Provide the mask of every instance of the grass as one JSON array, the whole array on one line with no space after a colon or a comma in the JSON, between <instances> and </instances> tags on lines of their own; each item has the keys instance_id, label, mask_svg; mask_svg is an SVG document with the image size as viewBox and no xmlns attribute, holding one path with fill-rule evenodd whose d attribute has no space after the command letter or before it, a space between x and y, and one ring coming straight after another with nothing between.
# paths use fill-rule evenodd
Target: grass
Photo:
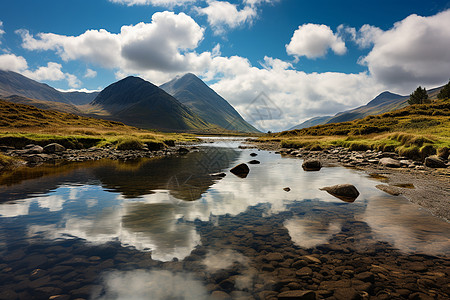
<instances>
[{"instance_id":1,"label":"grass","mask_svg":"<svg viewBox=\"0 0 450 300\"><path fill-rule=\"evenodd\" d=\"M352 150L370 150L395 151L401 155L415 159L421 159L450 147L450 99L434 101L428 104L414 105L383 114L370 116L355 121L321 125L298 130L286 131L261 137L259 141L279 142L282 147L291 148L304 148L310 150L321 150L339 146L348 148Z\"/></svg>"},{"instance_id":2,"label":"grass","mask_svg":"<svg viewBox=\"0 0 450 300\"><path fill-rule=\"evenodd\" d=\"M19 148L23 147L28 144L37 144L43 146L55 142L72 149L77 149L93 147L103 147L107 145L113 145L117 148L126 148L132 145L141 147L143 144L147 144L150 148L159 148L167 146L172 146L177 142L184 142L197 141L195 135L179 133L164 133L148 130L144 130L129 126L119 122L103 120L94 118L84 117L73 114L39 109L30 105L17 104L6 101L0 100L0 145L13 146Z\"/></svg>"},{"instance_id":3,"label":"grass","mask_svg":"<svg viewBox=\"0 0 450 300\"><path fill-rule=\"evenodd\" d=\"M1 154L0 155L0 170L11 169L20 164L21 162L21 160Z\"/></svg>"}]
</instances>

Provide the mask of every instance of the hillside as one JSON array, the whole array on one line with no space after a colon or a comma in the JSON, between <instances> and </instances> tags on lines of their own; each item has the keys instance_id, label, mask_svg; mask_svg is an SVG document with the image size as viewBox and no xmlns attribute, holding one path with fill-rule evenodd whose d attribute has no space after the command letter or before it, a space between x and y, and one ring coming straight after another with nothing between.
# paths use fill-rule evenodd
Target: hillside
<instances>
[{"instance_id":1,"label":"hillside","mask_svg":"<svg viewBox=\"0 0 450 300\"><path fill-rule=\"evenodd\" d=\"M333 116L317 117L312 118L298 125L294 126L288 130L300 129L318 125L336 123L351 121L364 118L365 116L376 115L400 109L408 106L407 100L409 99L409 96L404 96L385 91L380 94L365 105L347 111L339 112ZM437 94L443 87L438 87L428 91L429 99L436 99Z\"/></svg>"},{"instance_id":2,"label":"hillside","mask_svg":"<svg viewBox=\"0 0 450 300\"><path fill-rule=\"evenodd\" d=\"M5 97L13 95L16 95L28 98L49 101L59 102L76 105L82 105L90 102L99 94L96 92L92 93L76 92L61 92L45 84L40 83L17 73L10 71L6 71L0 70L0 96Z\"/></svg>"},{"instance_id":3,"label":"hillside","mask_svg":"<svg viewBox=\"0 0 450 300\"><path fill-rule=\"evenodd\" d=\"M209 129L214 127L202 119L183 105L176 99L161 89L149 82L137 77L131 76L112 84L103 90L90 104L94 108L93 112L100 114L105 118L120 121L133 126L146 129L156 129L166 131L184 131Z\"/></svg>"},{"instance_id":4,"label":"hillside","mask_svg":"<svg viewBox=\"0 0 450 300\"><path fill-rule=\"evenodd\" d=\"M259 140L281 142L282 146L289 147L304 147L308 149L321 149L336 146L349 147L354 150L363 150L372 149L388 151L396 151L403 155L416 158L420 158L437 150L444 147L450 147L450 100L436 100L428 104L414 105L386 113L352 121L320 125L302 129L282 132L266 136Z\"/></svg>"},{"instance_id":5,"label":"hillside","mask_svg":"<svg viewBox=\"0 0 450 300\"><path fill-rule=\"evenodd\" d=\"M334 117L332 116L321 116L319 117L314 117L305 121L302 123L292 127L293 128L287 129L290 130L301 129L310 127L327 123L328 120Z\"/></svg>"},{"instance_id":6,"label":"hillside","mask_svg":"<svg viewBox=\"0 0 450 300\"><path fill-rule=\"evenodd\" d=\"M174 141L180 141L195 140L192 135L182 134L167 134L144 130L129 126L119 122L80 116L72 114L48 110L39 109L34 106L14 103L0 99L0 145L25 145L29 143L44 144L52 142L56 142L73 147L82 147L101 146L107 144L116 144L123 141L138 139L143 142L161 143L169 140Z\"/></svg>"},{"instance_id":7,"label":"hillside","mask_svg":"<svg viewBox=\"0 0 450 300\"><path fill-rule=\"evenodd\" d=\"M208 122L229 130L243 132L249 132L253 133L260 132L244 120L236 110L223 98L219 95L194 74L188 73L181 77L177 77L159 87L164 90L201 117L203 119Z\"/></svg>"}]
</instances>

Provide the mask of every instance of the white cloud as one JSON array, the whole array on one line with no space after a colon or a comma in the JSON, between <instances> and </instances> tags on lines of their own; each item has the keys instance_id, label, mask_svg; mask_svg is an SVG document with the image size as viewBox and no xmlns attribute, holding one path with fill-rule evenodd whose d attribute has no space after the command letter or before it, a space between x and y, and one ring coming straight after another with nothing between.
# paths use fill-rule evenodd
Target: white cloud
<instances>
[{"instance_id":1,"label":"white cloud","mask_svg":"<svg viewBox=\"0 0 450 300\"><path fill-rule=\"evenodd\" d=\"M253 19L257 17L257 10L253 5L249 6L245 6L242 10L238 10L237 5L230 3L226 1L208 1L208 6L203 8L197 8L197 11L201 14L207 16L208 22L212 27L215 34L220 34L224 33L226 28L230 28L232 29L242 25L246 23L251 23Z\"/></svg>"},{"instance_id":2,"label":"white cloud","mask_svg":"<svg viewBox=\"0 0 450 300\"><path fill-rule=\"evenodd\" d=\"M372 34L373 28L367 27L366 38L375 45L368 55L360 61L367 66L372 76L378 81L401 92L406 92L420 85L433 86L447 82L450 75L450 9L430 17L423 17L416 15L411 15L399 22L395 23L393 28L387 31Z\"/></svg>"},{"instance_id":3,"label":"white cloud","mask_svg":"<svg viewBox=\"0 0 450 300\"><path fill-rule=\"evenodd\" d=\"M54 62L49 62L46 67L42 66L43 67L40 67L34 71L27 70L23 72L23 76L24 75L34 80L38 81L42 81L46 80L51 81L57 81L65 79L65 74L61 71L62 65Z\"/></svg>"},{"instance_id":4,"label":"white cloud","mask_svg":"<svg viewBox=\"0 0 450 300\"><path fill-rule=\"evenodd\" d=\"M331 72L310 74L295 70L289 69L290 65L283 61L271 58L265 58L264 69L252 67L249 62L241 58L226 59L222 58L213 60L212 67L217 69L213 72L227 74L211 87L230 102L242 114L244 118L264 131L272 130L282 130L313 116L331 114L367 103L372 98L385 88L378 83L366 73L350 74Z\"/></svg>"},{"instance_id":5,"label":"white cloud","mask_svg":"<svg viewBox=\"0 0 450 300\"><path fill-rule=\"evenodd\" d=\"M93 70L88 68L86 71L86 72L84 76L86 78L95 78L97 76L97 72Z\"/></svg>"},{"instance_id":6,"label":"white cloud","mask_svg":"<svg viewBox=\"0 0 450 300\"><path fill-rule=\"evenodd\" d=\"M26 70L28 67L27 61L21 56L17 56L13 54L2 54L4 55L0 55L0 70L19 72Z\"/></svg>"},{"instance_id":7,"label":"white cloud","mask_svg":"<svg viewBox=\"0 0 450 300\"><path fill-rule=\"evenodd\" d=\"M210 52L199 55L189 50L195 49L203 38L203 29L190 17L183 13L177 14L165 11L156 13L152 17L152 22L122 27L120 33L116 34L103 30L90 30L78 36L67 36L50 33L39 33L36 38L24 29L16 32L21 35L23 41L22 46L29 50L54 50L64 61L81 60L107 68L114 69L120 69L125 73L129 73L149 71L180 72L184 71L186 65L204 64L205 60L209 60Z\"/></svg>"},{"instance_id":8,"label":"white cloud","mask_svg":"<svg viewBox=\"0 0 450 300\"><path fill-rule=\"evenodd\" d=\"M58 91L63 92L80 92L89 93L98 92L102 90L103 89L91 90L85 88L77 89L62 89L56 88Z\"/></svg>"},{"instance_id":9,"label":"white cloud","mask_svg":"<svg viewBox=\"0 0 450 300\"><path fill-rule=\"evenodd\" d=\"M195 2L198 0L109 0L110 2L127 5L127 6L142 5L149 5L156 6L169 7L180 6Z\"/></svg>"},{"instance_id":10,"label":"white cloud","mask_svg":"<svg viewBox=\"0 0 450 300\"><path fill-rule=\"evenodd\" d=\"M298 57L305 56L308 58L316 58L325 56L330 48L334 51L333 52L339 55L345 54L347 49L343 40L331 30L328 26L324 25L312 24L308 23L300 26L294 33L289 44L286 47L287 53Z\"/></svg>"},{"instance_id":11,"label":"white cloud","mask_svg":"<svg viewBox=\"0 0 450 300\"><path fill-rule=\"evenodd\" d=\"M49 62L46 67L42 66L34 71L29 70L25 70L21 72L23 75L37 81L54 81L67 80L69 86L75 88L80 87L81 83L75 75L67 73L65 73L61 70L63 65L53 62Z\"/></svg>"}]
</instances>

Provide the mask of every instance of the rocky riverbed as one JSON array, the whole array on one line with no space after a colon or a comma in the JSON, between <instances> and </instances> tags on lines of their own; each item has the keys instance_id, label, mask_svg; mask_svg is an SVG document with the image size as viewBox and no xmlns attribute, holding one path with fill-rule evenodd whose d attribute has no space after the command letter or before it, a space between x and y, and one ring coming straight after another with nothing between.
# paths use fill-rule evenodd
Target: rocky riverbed
<instances>
[{"instance_id":1,"label":"rocky riverbed","mask_svg":"<svg viewBox=\"0 0 450 300\"><path fill-rule=\"evenodd\" d=\"M344 221L342 229L326 242L310 248L298 246L284 225L287 219L297 216L314 216L314 209L322 209L321 214L327 213L322 204L311 201L300 205L292 204L291 210L266 217L267 207L260 205L236 216L221 216L215 223L196 221L194 225L201 236L201 244L182 260L175 259L165 262L152 259L151 253L138 251L113 242L98 246L86 244L80 239L58 241L49 246L44 243L18 243L1 252L0 261L0 299L124 299L127 295L146 295L147 299L234 299L238 300L275 299L446 299L450 296L450 259L444 256L440 257L420 254L412 255L404 254L385 242L377 241L368 225L364 222L353 220ZM154 289L149 289L150 284L135 284L147 280L167 290L166 297L150 298ZM339 211L321 217L339 219ZM342 214L350 208L346 206L341 206ZM133 292L127 289L129 285L135 286Z\"/></svg>"},{"instance_id":2,"label":"rocky riverbed","mask_svg":"<svg viewBox=\"0 0 450 300\"><path fill-rule=\"evenodd\" d=\"M277 143L258 143L250 142L249 147L256 147L263 150L274 151L284 156L297 158L305 160L319 160L325 166L342 166L364 171L375 179L380 180L381 184L376 187L392 195L403 195L412 202L425 208L435 215L450 221L450 163L448 153L441 157L435 156L428 157L424 160L413 160L400 156L394 152L386 152L369 150L365 151L352 151L346 148L338 147L329 150L311 151L300 149L294 149L280 148Z\"/></svg>"}]
</instances>

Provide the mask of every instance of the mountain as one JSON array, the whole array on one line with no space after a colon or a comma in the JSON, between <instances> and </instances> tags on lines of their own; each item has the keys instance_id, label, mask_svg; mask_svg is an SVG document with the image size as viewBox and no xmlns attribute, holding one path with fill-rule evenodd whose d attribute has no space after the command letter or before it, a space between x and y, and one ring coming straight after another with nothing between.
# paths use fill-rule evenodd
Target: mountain
<instances>
[{"instance_id":1,"label":"mountain","mask_svg":"<svg viewBox=\"0 0 450 300\"><path fill-rule=\"evenodd\" d=\"M82 105L91 102L98 94L98 92L89 93L79 92L61 92L45 84L40 83L17 73L10 71L6 71L0 70L0 96L7 97L7 96L16 95L28 98L49 101L59 102L76 105Z\"/></svg>"},{"instance_id":2,"label":"mountain","mask_svg":"<svg viewBox=\"0 0 450 300\"><path fill-rule=\"evenodd\" d=\"M146 129L153 129L177 131L196 130L202 130L214 127L203 120L173 97L158 87L149 82L137 77L131 76L112 84L99 93L97 97L90 103L97 115L105 118L123 122L127 124Z\"/></svg>"},{"instance_id":3,"label":"mountain","mask_svg":"<svg viewBox=\"0 0 450 300\"><path fill-rule=\"evenodd\" d=\"M310 127L318 125L325 124L328 120L332 118L334 116L318 116L320 117L315 117L307 120L300 124L288 129L288 131L290 130L301 129Z\"/></svg>"},{"instance_id":4,"label":"mountain","mask_svg":"<svg viewBox=\"0 0 450 300\"><path fill-rule=\"evenodd\" d=\"M194 74L188 73L183 76L174 78L174 79L160 86L160 88L167 92L202 118L209 123L214 124L231 131L248 132L255 133L259 131L244 120L238 112L223 98L196 76Z\"/></svg>"},{"instance_id":5,"label":"mountain","mask_svg":"<svg viewBox=\"0 0 450 300\"><path fill-rule=\"evenodd\" d=\"M409 96L404 96L385 91L380 94L365 105L349 110L337 113L337 114L331 117L328 116L324 117L315 117L295 126L287 130L301 129L319 125L352 121L357 119L361 119L367 116L380 114L396 110L408 106L408 102ZM435 99L438 93L443 87L443 86L428 90L429 99Z\"/></svg>"}]
</instances>

